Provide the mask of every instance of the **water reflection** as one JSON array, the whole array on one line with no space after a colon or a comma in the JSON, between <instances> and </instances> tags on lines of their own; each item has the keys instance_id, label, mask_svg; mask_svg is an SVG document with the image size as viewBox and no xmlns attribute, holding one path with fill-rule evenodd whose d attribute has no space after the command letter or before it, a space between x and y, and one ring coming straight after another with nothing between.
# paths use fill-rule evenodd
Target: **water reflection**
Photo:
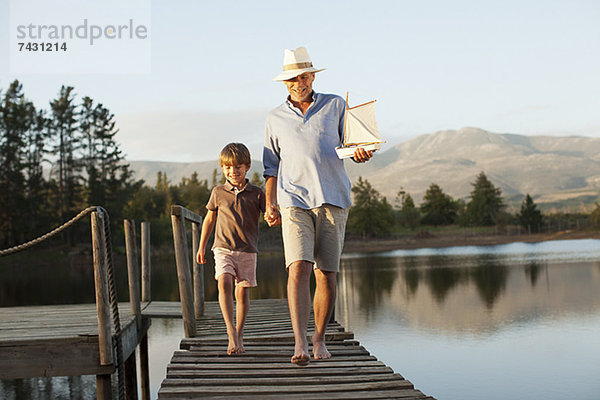
<instances>
[{"instance_id":1,"label":"water reflection","mask_svg":"<svg viewBox=\"0 0 600 400\"><path fill-rule=\"evenodd\" d=\"M374 354L413 382L421 390L440 399L480 399L533 398L553 399L576 398L597 399L600 389L594 371L600 363L600 349L596 335L600 327L600 240L583 240L533 244L518 243L504 246L425 249L344 256L339 276L336 316ZM0 265L0 306L94 302L91 263L84 258L81 262L70 261L64 265L37 260L37 264L11 257L11 265ZM95 394L95 377L60 378L0 381L0 398L93 398ZM152 391L154 398L165 372L165 366L183 334L180 320L155 320L149 334ZM259 286L251 291L252 298L285 298L287 276L282 255L260 255L257 275ZM178 301L177 277L173 254L152 257L152 297L156 300ZM124 258L118 255L115 262L120 300L127 301L126 266ZM218 297L211 263L204 270L206 298L213 301ZM457 365L456 359L465 360Z\"/></svg>"},{"instance_id":2,"label":"water reflection","mask_svg":"<svg viewBox=\"0 0 600 400\"><path fill-rule=\"evenodd\" d=\"M525 268L525 273L526 275L529 279L531 283L532 287L535 287L537 283L542 266L539 264L535 262L530 262Z\"/></svg>"},{"instance_id":3,"label":"water reflection","mask_svg":"<svg viewBox=\"0 0 600 400\"><path fill-rule=\"evenodd\" d=\"M47 377L43 377L27 379L5 380L0 380L0 393L3 399L46 399L59 400L82 399L93 399L96 395L96 376L70 376L68 377L57 377L51 378Z\"/></svg>"},{"instance_id":4,"label":"water reflection","mask_svg":"<svg viewBox=\"0 0 600 400\"><path fill-rule=\"evenodd\" d=\"M352 254L344 257L340 275L337 317L373 354L412 381L420 390L439 399L496 400L511 398L537 398L547 400L578 399L598 399L600 394L600 384L597 378L597 367L600 363L600 342L596 339L600 326L600 240L584 240L533 244L518 243L511 245L481 248L471 247L398 251L368 256L369 263L364 262L365 255ZM364 282L366 268L372 281L385 274L385 283Z\"/></svg>"},{"instance_id":5,"label":"water reflection","mask_svg":"<svg viewBox=\"0 0 600 400\"><path fill-rule=\"evenodd\" d=\"M23 253L19 253L0 259L0 307L66 304L82 304L95 302L93 269L91 256L87 255L71 256L60 261L35 258ZM285 298L287 278L282 253L266 256L260 256L257 271L258 287L251 290L251 298ZM179 301L179 293L174 253L152 255L151 294L153 300L162 301ZM124 254L115 254L113 264L119 301L128 302L127 266ZM205 299L210 300L217 300L217 289L212 258L203 268L205 285Z\"/></svg>"},{"instance_id":6,"label":"water reflection","mask_svg":"<svg viewBox=\"0 0 600 400\"><path fill-rule=\"evenodd\" d=\"M534 245L523 245L488 247L485 252L478 248L423 249L414 251L399 251L360 258L356 254L343 258L340 279L341 295L338 301L339 307L364 318L363 322L372 321L379 313L388 312L397 322L434 330L452 332L468 331L475 333L492 332L508 323L552 316L584 313L600 307L600 262L600 247L597 240L594 247L587 241L582 241L583 248L567 257L572 248L572 242L564 250L559 243L541 245L554 255L556 260L546 253L537 253ZM534 261L536 253L540 261Z\"/></svg>"}]
</instances>

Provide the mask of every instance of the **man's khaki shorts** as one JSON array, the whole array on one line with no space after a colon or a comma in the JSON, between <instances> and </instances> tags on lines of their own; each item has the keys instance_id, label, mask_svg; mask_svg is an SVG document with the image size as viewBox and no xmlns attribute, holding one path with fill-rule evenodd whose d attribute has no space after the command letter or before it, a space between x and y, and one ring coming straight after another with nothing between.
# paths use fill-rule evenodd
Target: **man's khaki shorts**
<instances>
[{"instance_id":1,"label":"man's khaki shorts","mask_svg":"<svg viewBox=\"0 0 600 400\"><path fill-rule=\"evenodd\" d=\"M341 208L327 204L308 210L296 207L285 208L281 209L282 221L282 230L286 267L289 268L290 264L296 261L306 261L314 263L314 268L332 272L338 272L341 253L343 248L346 223L348 215L348 209Z\"/></svg>"}]
</instances>

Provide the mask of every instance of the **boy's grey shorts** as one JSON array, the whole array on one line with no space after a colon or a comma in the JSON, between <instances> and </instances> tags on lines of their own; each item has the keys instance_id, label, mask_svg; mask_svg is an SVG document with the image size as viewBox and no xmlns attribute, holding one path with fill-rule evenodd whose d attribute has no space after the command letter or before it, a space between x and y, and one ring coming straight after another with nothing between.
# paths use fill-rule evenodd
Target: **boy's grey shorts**
<instances>
[{"instance_id":1,"label":"boy's grey shorts","mask_svg":"<svg viewBox=\"0 0 600 400\"><path fill-rule=\"evenodd\" d=\"M314 263L314 268L332 272L338 272L340 258L343 247L346 223L349 210L327 204L309 210L296 207L283 208L281 212L282 220L282 230L286 267L289 268L290 264L296 261L306 261Z\"/></svg>"}]
</instances>

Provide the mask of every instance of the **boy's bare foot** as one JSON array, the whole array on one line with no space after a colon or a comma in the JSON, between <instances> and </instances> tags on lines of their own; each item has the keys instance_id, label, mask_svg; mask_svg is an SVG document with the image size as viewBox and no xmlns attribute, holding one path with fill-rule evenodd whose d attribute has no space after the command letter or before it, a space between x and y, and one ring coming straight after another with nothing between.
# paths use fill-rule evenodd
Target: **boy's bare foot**
<instances>
[{"instance_id":1,"label":"boy's bare foot","mask_svg":"<svg viewBox=\"0 0 600 400\"><path fill-rule=\"evenodd\" d=\"M233 335L229 335L229 340L227 352L228 355L233 355L238 353L239 347L238 343L236 339Z\"/></svg>"},{"instance_id":2,"label":"boy's bare foot","mask_svg":"<svg viewBox=\"0 0 600 400\"><path fill-rule=\"evenodd\" d=\"M314 342L313 343L313 353L315 360L323 359L327 359L331 358L331 355L329 351L328 351L324 341L316 341Z\"/></svg>"},{"instance_id":3,"label":"boy's bare foot","mask_svg":"<svg viewBox=\"0 0 600 400\"><path fill-rule=\"evenodd\" d=\"M294 354L291 359L291 363L298 365L303 366L308 364L310 360L310 355L309 355L307 347L301 346L296 346Z\"/></svg>"}]
</instances>

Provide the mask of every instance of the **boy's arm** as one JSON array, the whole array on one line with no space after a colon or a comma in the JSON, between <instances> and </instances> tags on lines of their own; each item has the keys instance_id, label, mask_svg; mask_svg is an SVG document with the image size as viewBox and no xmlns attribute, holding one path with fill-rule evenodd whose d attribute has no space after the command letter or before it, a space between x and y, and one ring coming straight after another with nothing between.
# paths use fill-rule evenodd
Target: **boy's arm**
<instances>
[{"instance_id":1,"label":"boy's arm","mask_svg":"<svg viewBox=\"0 0 600 400\"><path fill-rule=\"evenodd\" d=\"M209 238L214 226L216 219L216 212L212 210L208 210L202 225L201 236L197 254L196 256L198 264L205 264L205 248Z\"/></svg>"},{"instance_id":2,"label":"boy's arm","mask_svg":"<svg viewBox=\"0 0 600 400\"><path fill-rule=\"evenodd\" d=\"M267 223L271 227L281 224L281 217L279 211L277 207L277 177L273 176L267 176L265 184L265 192L266 202L264 218Z\"/></svg>"}]
</instances>

